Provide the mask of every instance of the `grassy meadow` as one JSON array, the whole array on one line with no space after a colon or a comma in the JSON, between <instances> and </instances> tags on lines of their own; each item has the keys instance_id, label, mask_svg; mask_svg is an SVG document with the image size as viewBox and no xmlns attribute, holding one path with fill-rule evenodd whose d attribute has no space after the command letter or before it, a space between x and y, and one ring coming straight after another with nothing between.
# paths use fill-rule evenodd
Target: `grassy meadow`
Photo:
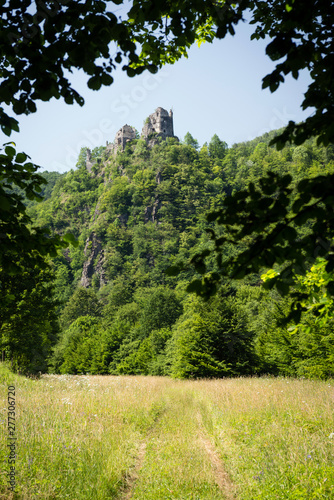
<instances>
[{"instance_id":1,"label":"grassy meadow","mask_svg":"<svg viewBox=\"0 0 334 500\"><path fill-rule=\"evenodd\" d=\"M77 500L127 499L146 500L219 500L334 499L334 382L267 378L247 378L212 380L184 381L160 377L128 376L96 376L44 375L38 381L10 374L5 367L0 365L0 403L1 455L0 500L62 499ZM16 389L16 492L12 493L7 487L7 385L14 385Z\"/></svg>"}]
</instances>

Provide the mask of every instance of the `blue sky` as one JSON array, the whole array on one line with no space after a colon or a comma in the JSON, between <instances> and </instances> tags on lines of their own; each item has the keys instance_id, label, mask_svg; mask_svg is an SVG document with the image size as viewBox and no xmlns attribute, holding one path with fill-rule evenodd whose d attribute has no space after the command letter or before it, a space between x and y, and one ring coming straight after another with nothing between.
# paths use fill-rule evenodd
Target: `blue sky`
<instances>
[{"instance_id":1,"label":"blue sky","mask_svg":"<svg viewBox=\"0 0 334 500\"><path fill-rule=\"evenodd\" d=\"M145 118L159 106L174 112L174 132L181 140L188 131L202 144L210 139L215 133L230 146L234 143L249 140L265 132L286 125L289 120L300 121L311 113L302 111L300 107L304 93L310 80L307 74L301 74L297 81L290 78L274 93L261 89L261 79L273 69L274 65L265 54L266 41L249 41L253 28L245 23L237 26L235 37L230 36L224 40L217 40L212 44L202 44L199 49L196 45L190 50L188 59L183 59L172 66L167 66L155 75L147 73L131 79L120 71L116 71L114 84L96 92L88 89L86 83L87 77L79 72L73 75L72 81L85 100L85 105L81 108L77 105L67 105L62 101L53 100L47 103L37 103L38 109L35 114L19 117L20 134L13 134L10 139L16 142L18 151L23 151L30 155L33 162L41 166L43 170L67 171L74 167L81 147L86 146L92 148L113 141L116 132L125 124L133 125L141 132ZM1 135L2 143L9 141L5 135Z\"/></svg>"}]
</instances>

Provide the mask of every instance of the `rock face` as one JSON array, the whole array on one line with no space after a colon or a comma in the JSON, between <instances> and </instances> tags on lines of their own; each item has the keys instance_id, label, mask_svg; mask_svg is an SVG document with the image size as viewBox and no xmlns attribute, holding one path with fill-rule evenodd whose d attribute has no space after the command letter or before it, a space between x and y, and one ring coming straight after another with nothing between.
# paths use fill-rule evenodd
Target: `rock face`
<instances>
[{"instance_id":1,"label":"rock face","mask_svg":"<svg viewBox=\"0 0 334 500\"><path fill-rule=\"evenodd\" d=\"M86 166L87 170L91 173L93 165L93 164L91 160L91 150L87 148L86 155Z\"/></svg>"},{"instance_id":2,"label":"rock face","mask_svg":"<svg viewBox=\"0 0 334 500\"><path fill-rule=\"evenodd\" d=\"M144 215L144 219L145 223L150 222L148 221L154 222L158 222L158 212L161 207L161 204L159 198L157 197L154 202L152 206L147 206L145 209Z\"/></svg>"},{"instance_id":3,"label":"rock face","mask_svg":"<svg viewBox=\"0 0 334 500\"><path fill-rule=\"evenodd\" d=\"M146 120L144 126L142 130L142 137L146 139L150 139L152 135L158 136L164 139L168 137L174 137L173 122L173 113L171 109L168 113L164 108L158 107Z\"/></svg>"},{"instance_id":4,"label":"rock face","mask_svg":"<svg viewBox=\"0 0 334 500\"><path fill-rule=\"evenodd\" d=\"M107 283L103 267L104 261L104 254L101 242L96 236L93 232L87 239L85 244L84 253L87 258L83 266L82 276L81 278L80 285L86 288L90 286L93 275L96 274L99 276L100 287Z\"/></svg>"}]
</instances>

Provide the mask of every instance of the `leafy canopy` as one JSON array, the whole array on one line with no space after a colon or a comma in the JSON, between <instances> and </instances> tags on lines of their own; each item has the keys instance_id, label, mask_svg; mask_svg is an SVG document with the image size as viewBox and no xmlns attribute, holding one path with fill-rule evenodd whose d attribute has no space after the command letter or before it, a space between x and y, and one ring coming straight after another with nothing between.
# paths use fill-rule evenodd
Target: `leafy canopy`
<instances>
[{"instance_id":1,"label":"leafy canopy","mask_svg":"<svg viewBox=\"0 0 334 500\"><path fill-rule=\"evenodd\" d=\"M16 153L13 143L7 143L0 153L0 273L2 267L9 274L15 274L21 272L25 265L33 265L37 263L45 268L44 257L49 254L53 256L57 255L57 248L66 247L68 241L73 241L73 237L69 233L62 240L57 235L50 237L45 230L31 225L31 220L26 211L26 207L23 202L23 198L40 201L42 197L40 196L41 188L47 182L42 176L36 173L38 167L29 161L29 157L23 153ZM14 190L14 185L20 189L21 193ZM21 258L24 254L25 263Z\"/></svg>"},{"instance_id":2,"label":"leafy canopy","mask_svg":"<svg viewBox=\"0 0 334 500\"><path fill-rule=\"evenodd\" d=\"M294 284L296 275L305 273L318 256L327 256L326 270L331 273L334 268L334 254L333 250L334 222L333 201L334 175L329 175L303 179L294 191L291 175L281 176L269 171L266 177L260 178L258 188L251 182L246 190L239 191L223 200L223 208L207 215L208 222L216 221L218 225L223 227L223 232L212 229L207 230L215 244L215 250L217 257L217 272L211 274L203 280L198 280L191 286L197 291L205 295L215 292L217 283L225 276L239 279L249 274L260 272L263 267L271 268L276 264L280 266L280 271L266 285L275 286L283 294L287 294ZM192 262L198 272L205 275L207 270L204 260L211 253L207 250L194 256ZM236 250L234 256L224 259L224 248L227 244L233 244ZM334 291L334 283L328 280L327 289L331 295ZM307 230L302 233L298 230L307 223Z\"/></svg>"}]
</instances>

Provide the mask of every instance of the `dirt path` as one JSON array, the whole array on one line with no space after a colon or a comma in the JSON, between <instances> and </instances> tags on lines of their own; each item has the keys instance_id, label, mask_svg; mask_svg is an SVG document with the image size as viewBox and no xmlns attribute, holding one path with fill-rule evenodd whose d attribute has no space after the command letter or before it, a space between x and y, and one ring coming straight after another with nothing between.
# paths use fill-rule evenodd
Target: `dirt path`
<instances>
[{"instance_id":1,"label":"dirt path","mask_svg":"<svg viewBox=\"0 0 334 500\"><path fill-rule=\"evenodd\" d=\"M134 467L131 469L125 479L125 485L122 492L121 500L129 500L131 499L135 484L138 479L140 470L143 464L145 456L146 450L146 442L142 442L139 447L138 453Z\"/></svg>"},{"instance_id":2,"label":"dirt path","mask_svg":"<svg viewBox=\"0 0 334 500\"><path fill-rule=\"evenodd\" d=\"M220 456L218 451L212 441L204 425L201 413L194 408L195 421L197 425L194 426L193 433L193 437L195 446L201 448L205 453L211 466L213 474L213 478L221 493L221 500L237 500L236 488L225 469L223 461ZM151 429L146 433L138 447L136 457L132 466L128 471L124 479L124 485L120 495L119 500L130 500L133 498L137 483L140 478L144 462L146 458L146 454L147 446L151 439L156 433L156 425L160 418L160 416Z\"/></svg>"},{"instance_id":3,"label":"dirt path","mask_svg":"<svg viewBox=\"0 0 334 500\"><path fill-rule=\"evenodd\" d=\"M219 454L206 431L203 424L201 415L199 413L197 417L199 424L199 438L202 445L209 457L213 471L216 484L222 492L224 500L236 500L236 488L225 469L224 464Z\"/></svg>"}]
</instances>

